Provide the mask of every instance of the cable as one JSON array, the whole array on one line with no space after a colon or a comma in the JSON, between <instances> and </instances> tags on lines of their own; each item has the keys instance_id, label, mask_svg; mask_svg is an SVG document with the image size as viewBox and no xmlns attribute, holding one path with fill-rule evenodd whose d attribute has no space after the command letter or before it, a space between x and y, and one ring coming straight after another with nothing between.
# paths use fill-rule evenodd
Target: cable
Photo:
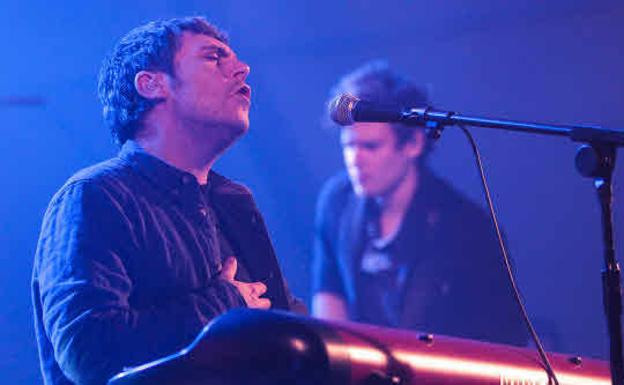
<instances>
[{"instance_id":1,"label":"cable","mask_svg":"<svg viewBox=\"0 0 624 385\"><path fill-rule=\"evenodd\" d=\"M472 148L475 158L476 165L479 172L485 197L487 202L491 219L494 225L500 249L502 253L507 274L512 287L515 299L521 311L522 316L525 323L537 348L540 358L549 378L549 384L560 385L551 364L545 352L541 342L530 320L520 295L512 269L505 244L500 229L484 171L480 153L478 149L475 141L471 134L465 126L461 125L457 125L465 134Z\"/></svg>"}]
</instances>

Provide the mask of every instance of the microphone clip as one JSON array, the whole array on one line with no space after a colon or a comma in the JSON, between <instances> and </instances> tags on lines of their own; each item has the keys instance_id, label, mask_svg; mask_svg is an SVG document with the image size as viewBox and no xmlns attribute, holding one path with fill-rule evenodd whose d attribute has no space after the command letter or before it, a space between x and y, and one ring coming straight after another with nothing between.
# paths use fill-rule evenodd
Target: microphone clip
<instances>
[{"instance_id":1,"label":"microphone clip","mask_svg":"<svg viewBox=\"0 0 624 385\"><path fill-rule=\"evenodd\" d=\"M437 140L441 137L444 126L440 122L434 121L428 121L425 123L425 127L426 133L428 138L432 140Z\"/></svg>"}]
</instances>

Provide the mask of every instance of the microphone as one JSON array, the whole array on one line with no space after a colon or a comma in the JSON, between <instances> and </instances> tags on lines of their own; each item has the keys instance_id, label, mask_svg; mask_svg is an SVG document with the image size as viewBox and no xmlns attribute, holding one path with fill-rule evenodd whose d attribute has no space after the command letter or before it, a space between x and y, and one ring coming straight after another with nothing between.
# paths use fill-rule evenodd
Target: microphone
<instances>
[{"instance_id":1,"label":"microphone","mask_svg":"<svg viewBox=\"0 0 624 385\"><path fill-rule=\"evenodd\" d=\"M409 121L413 122L413 109L404 109L397 105L387 104L378 104L364 101L350 94L346 93L338 96L331 101L328 106L330 118L339 125L344 126L351 125L357 122L401 122L406 123ZM417 123L424 124L424 122L415 122Z\"/></svg>"},{"instance_id":2,"label":"microphone","mask_svg":"<svg viewBox=\"0 0 624 385\"><path fill-rule=\"evenodd\" d=\"M427 106L423 107L410 107L406 108L396 105L380 104L364 101L350 94L346 93L338 96L331 101L328 106L330 118L339 125L344 126L352 125L356 122L399 122L405 125L422 126L432 131L428 134L435 138L439 136L440 129L450 125L481 127L558 136L569 136L573 141L590 143L599 142L611 143L624 148L624 135L623 130L606 129L596 126L579 125L569 126L507 120L464 115L450 111L435 110Z\"/></svg>"}]
</instances>

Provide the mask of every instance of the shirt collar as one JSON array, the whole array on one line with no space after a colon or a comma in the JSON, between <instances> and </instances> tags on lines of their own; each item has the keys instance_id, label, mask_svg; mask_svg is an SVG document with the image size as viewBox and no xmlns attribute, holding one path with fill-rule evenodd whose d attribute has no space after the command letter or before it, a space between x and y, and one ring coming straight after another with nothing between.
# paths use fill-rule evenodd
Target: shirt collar
<instances>
[{"instance_id":1,"label":"shirt collar","mask_svg":"<svg viewBox=\"0 0 624 385\"><path fill-rule=\"evenodd\" d=\"M195 176L188 172L179 169L148 153L134 140L127 140L123 145L118 155L122 159L128 162L143 175L158 186L176 194L180 192L192 190L197 192L208 187L206 186L200 186ZM209 174L208 183L212 179Z\"/></svg>"}]
</instances>

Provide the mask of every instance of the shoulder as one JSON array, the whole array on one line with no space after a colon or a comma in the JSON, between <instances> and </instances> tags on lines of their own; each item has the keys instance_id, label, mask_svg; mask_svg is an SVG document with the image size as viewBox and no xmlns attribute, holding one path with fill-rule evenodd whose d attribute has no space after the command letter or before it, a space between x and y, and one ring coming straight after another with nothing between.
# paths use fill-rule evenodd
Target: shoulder
<instances>
[{"instance_id":1,"label":"shoulder","mask_svg":"<svg viewBox=\"0 0 624 385\"><path fill-rule=\"evenodd\" d=\"M473 268L485 265L499 259L499 252L495 229L488 211L481 205L471 199L441 178L435 177L436 203L439 221L439 231L445 239L452 239L454 242L448 242L448 246L454 249L457 255L470 256L460 259L465 262L469 261Z\"/></svg>"},{"instance_id":2,"label":"shoulder","mask_svg":"<svg viewBox=\"0 0 624 385\"><path fill-rule=\"evenodd\" d=\"M114 174L122 173L123 166L119 165L117 160L112 159L78 171L69 178L64 184L54 195L48 205L43 217L40 234L40 242L45 243L52 239L61 239L65 240L76 239L86 239L87 234L110 234L115 233L114 229L128 230L128 211L124 195L128 195L122 189L115 187L113 182L121 179Z\"/></svg>"},{"instance_id":3,"label":"shoulder","mask_svg":"<svg viewBox=\"0 0 624 385\"><path fill-rule=\"evenodd\" d=\"M485 210L476 202L467 197L467 196L441 177L437 176L430 172L427 172L425 182L429 186L428 189L431 199L437 207L458 219L457 223L465 223L465 221L476 222L489 222L489 218Z\"/></svg>"},{"instance_id":4,"label":"shoulder","mask_svg":"<svg viewBox=\"0 0 624 385\"><path fill-rule=\"evenodd\" d=\"M342 172L333 176L326 181L321 188L317 199L315 216L317 225L323 227L329 225L333 226L337 224L340 219L344 216L354 199L355 194L346 172Z\"/></svg>"},{"instance_id":5,"label":"shoulder","mask_svg":"<svg viewBox=\"0 0 624 385\"><path fill-rule=\"evenodd\" d=\"M131 180L136 177L129 164L122 159L115 157L80 170L71 176L55 194L52 199L50 204L51 206L62 201L72 200L83 203L91 199L101 198L120 199L132 184Z\"/></svg>"},{"instance_id":6,"label":"shoulder","mask_svg":"<svg viewBox=\"0 0 624 385\"><path fill-rule=\"evenodd\" d=\"M128 161L119 157L114 157L112 158L82 169L78 171L67 180L66 184L81 183L85 183L107 185L122 182L126 182L130 179L136 177L136 172Z\"/></svg>"}]
</instances>

